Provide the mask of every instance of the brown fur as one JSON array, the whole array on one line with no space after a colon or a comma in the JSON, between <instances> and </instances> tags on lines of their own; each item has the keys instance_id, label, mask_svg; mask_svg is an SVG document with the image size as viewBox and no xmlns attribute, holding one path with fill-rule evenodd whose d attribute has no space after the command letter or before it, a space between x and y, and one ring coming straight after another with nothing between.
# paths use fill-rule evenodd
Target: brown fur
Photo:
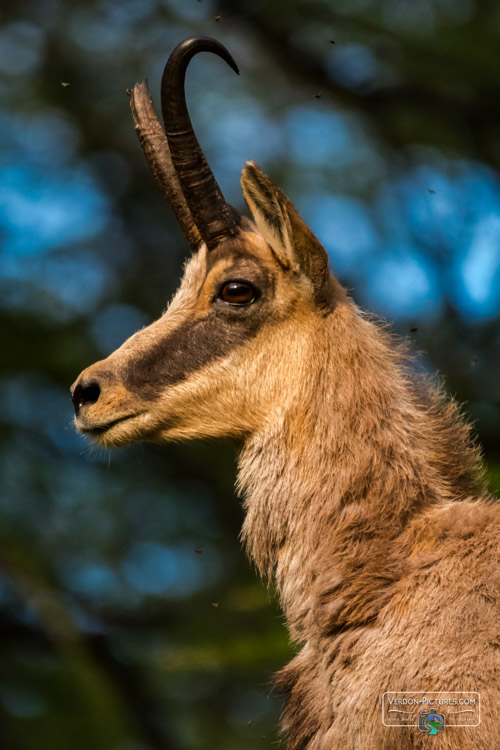
<instances>
[{"instance_id":1,"label":"brown fur","mask_svg":"<svg viewBox=\"0 0 500 750\"><path fill-rule=\"evenodd\" d=\"M498 560L500 529L498 509L484 494L476 451L454 407L431 385L423 398L423 384L413 387L405 360L395 354L386 333L365 320L351 305L340 305L323 330L322 358L306 379L296 411L282 415L275 424L246 444L241 454L239 484L246 499L247 513L243 533L249 552L263 573L274 574L292 637L301 647L298 655L276 678L288 698L282 725L289 736L288 750L425 747L430 740L414 728L383 726L380 719L383 691L462 690L480 691L484 705L480 727L450 728L439 738L440 746L451 748L500 747L500 735L493 713L498 697ZM334 392L334 408L326 411L325 404ZM471 493L483 494L484 500L471 500Z\"/></svg>"},{"instance_id":2,"label":"brown fur","mask_svg":"<svg viewBox=\"0 0 500 750\"><path fill-rule=\"evenodd\" d=\"M239 237L226 240L209 254L203 245L187 266L179 291L163 317L133 337L111 356L82 373L78 384L99 383L100 399L81 408L76 425L107 446L143 439L166 440L231 434L242 439L237 486L247 509L242 539L261 573L276 582L292 639L299 648L296 658L277 675L277 683L287 696L283 722L289 750L402 750L427 747L433 741L448 750L500 748L499 701L499 512L484 486L478 451L455 404L446 399L438 386L413 373L411 361L385 330L359 311L327 270L324 251L283 194L251 163L243 174L243 189L257 226L245 224ZM435 741L413 727L385 727L381 721L381 701L384 691L466 691L481 693L481 725L473 727L449 727ZM261 288L261 299L244 310L223 306L216 293L227 279L243 277ZM202 325L207 344L203 351L181 332Z\"/></svg>"}]
</instances>

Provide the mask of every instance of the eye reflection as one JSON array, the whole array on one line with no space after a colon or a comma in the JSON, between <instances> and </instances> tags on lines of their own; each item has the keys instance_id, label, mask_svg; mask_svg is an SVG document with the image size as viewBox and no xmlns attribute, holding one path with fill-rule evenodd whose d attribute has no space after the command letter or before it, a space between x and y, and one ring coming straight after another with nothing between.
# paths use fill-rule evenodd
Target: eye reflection
<instances>
[{"instance_id":1,"label":"eye reflection","mask_svg":"<svg viewBox=\"0 0 500 750\"><path fill-rule=\"evenodd\" d=\"M218 296L221 299L225 302L236 305L246 305L252 303L257 297L258 293L255 287L249 283L240 281L231 281L224 284L220 290Z\"/></svg>"}]
</instances>

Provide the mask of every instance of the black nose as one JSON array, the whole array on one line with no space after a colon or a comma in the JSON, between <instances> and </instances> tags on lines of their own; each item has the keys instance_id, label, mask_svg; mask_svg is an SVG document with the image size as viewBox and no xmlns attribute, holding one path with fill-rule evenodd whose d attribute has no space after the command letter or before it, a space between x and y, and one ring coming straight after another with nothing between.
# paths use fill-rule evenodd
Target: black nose
<instances>
[{"instance_id":1,"label":"black nose","mask_svg":"<svg viewBox=\"0 0 500 750\"><path fill-rule=\"evenodd\" d=\"M100 385L94 381L85 384L81 383L77 384L71 396L75 410L75 414L77 415L82 407L97 402L100 395Z\"/></svg>"}]
</instances>

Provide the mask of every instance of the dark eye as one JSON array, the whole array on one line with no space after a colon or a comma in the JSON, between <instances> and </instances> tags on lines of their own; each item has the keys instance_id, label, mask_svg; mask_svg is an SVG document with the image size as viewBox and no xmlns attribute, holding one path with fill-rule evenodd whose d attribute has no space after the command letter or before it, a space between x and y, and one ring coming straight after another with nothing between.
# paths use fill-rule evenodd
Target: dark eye
<instances>
[{"instance_id":1,"label":"dark eye","mask_svg":"<svg viewBox=\"0 0 500 750\"><path fill-rule=\"evenodd\" d=\"M224 284L221 288L218 295L219 298L226 302L237 305L244 305L249 304L257 298L258 292L254 286L246 282L232 281Z\"/></svg>"}]
</instances>

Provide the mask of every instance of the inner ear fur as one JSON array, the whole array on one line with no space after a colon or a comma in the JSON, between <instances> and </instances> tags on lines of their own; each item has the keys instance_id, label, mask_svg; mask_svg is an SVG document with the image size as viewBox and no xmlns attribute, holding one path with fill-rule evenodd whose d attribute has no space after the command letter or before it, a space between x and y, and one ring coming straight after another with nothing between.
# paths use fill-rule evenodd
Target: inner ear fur
<instances>
[{"instance_id":1,"label":"inner ear fur","mask_svg":"<svg viewBox=\"0 0 500 750\"><path fill-rule=\"evenodd\" d=\"M242 172L241 183L244 197L258 230L271 247L283 267L292 270L299 270L311 280L313 286L315 303L321 307L331 307L334 282L329 270L328 256L324 248L288 198L267 176L254 162L246 162Z\"/></svg>"}]
</instances>

